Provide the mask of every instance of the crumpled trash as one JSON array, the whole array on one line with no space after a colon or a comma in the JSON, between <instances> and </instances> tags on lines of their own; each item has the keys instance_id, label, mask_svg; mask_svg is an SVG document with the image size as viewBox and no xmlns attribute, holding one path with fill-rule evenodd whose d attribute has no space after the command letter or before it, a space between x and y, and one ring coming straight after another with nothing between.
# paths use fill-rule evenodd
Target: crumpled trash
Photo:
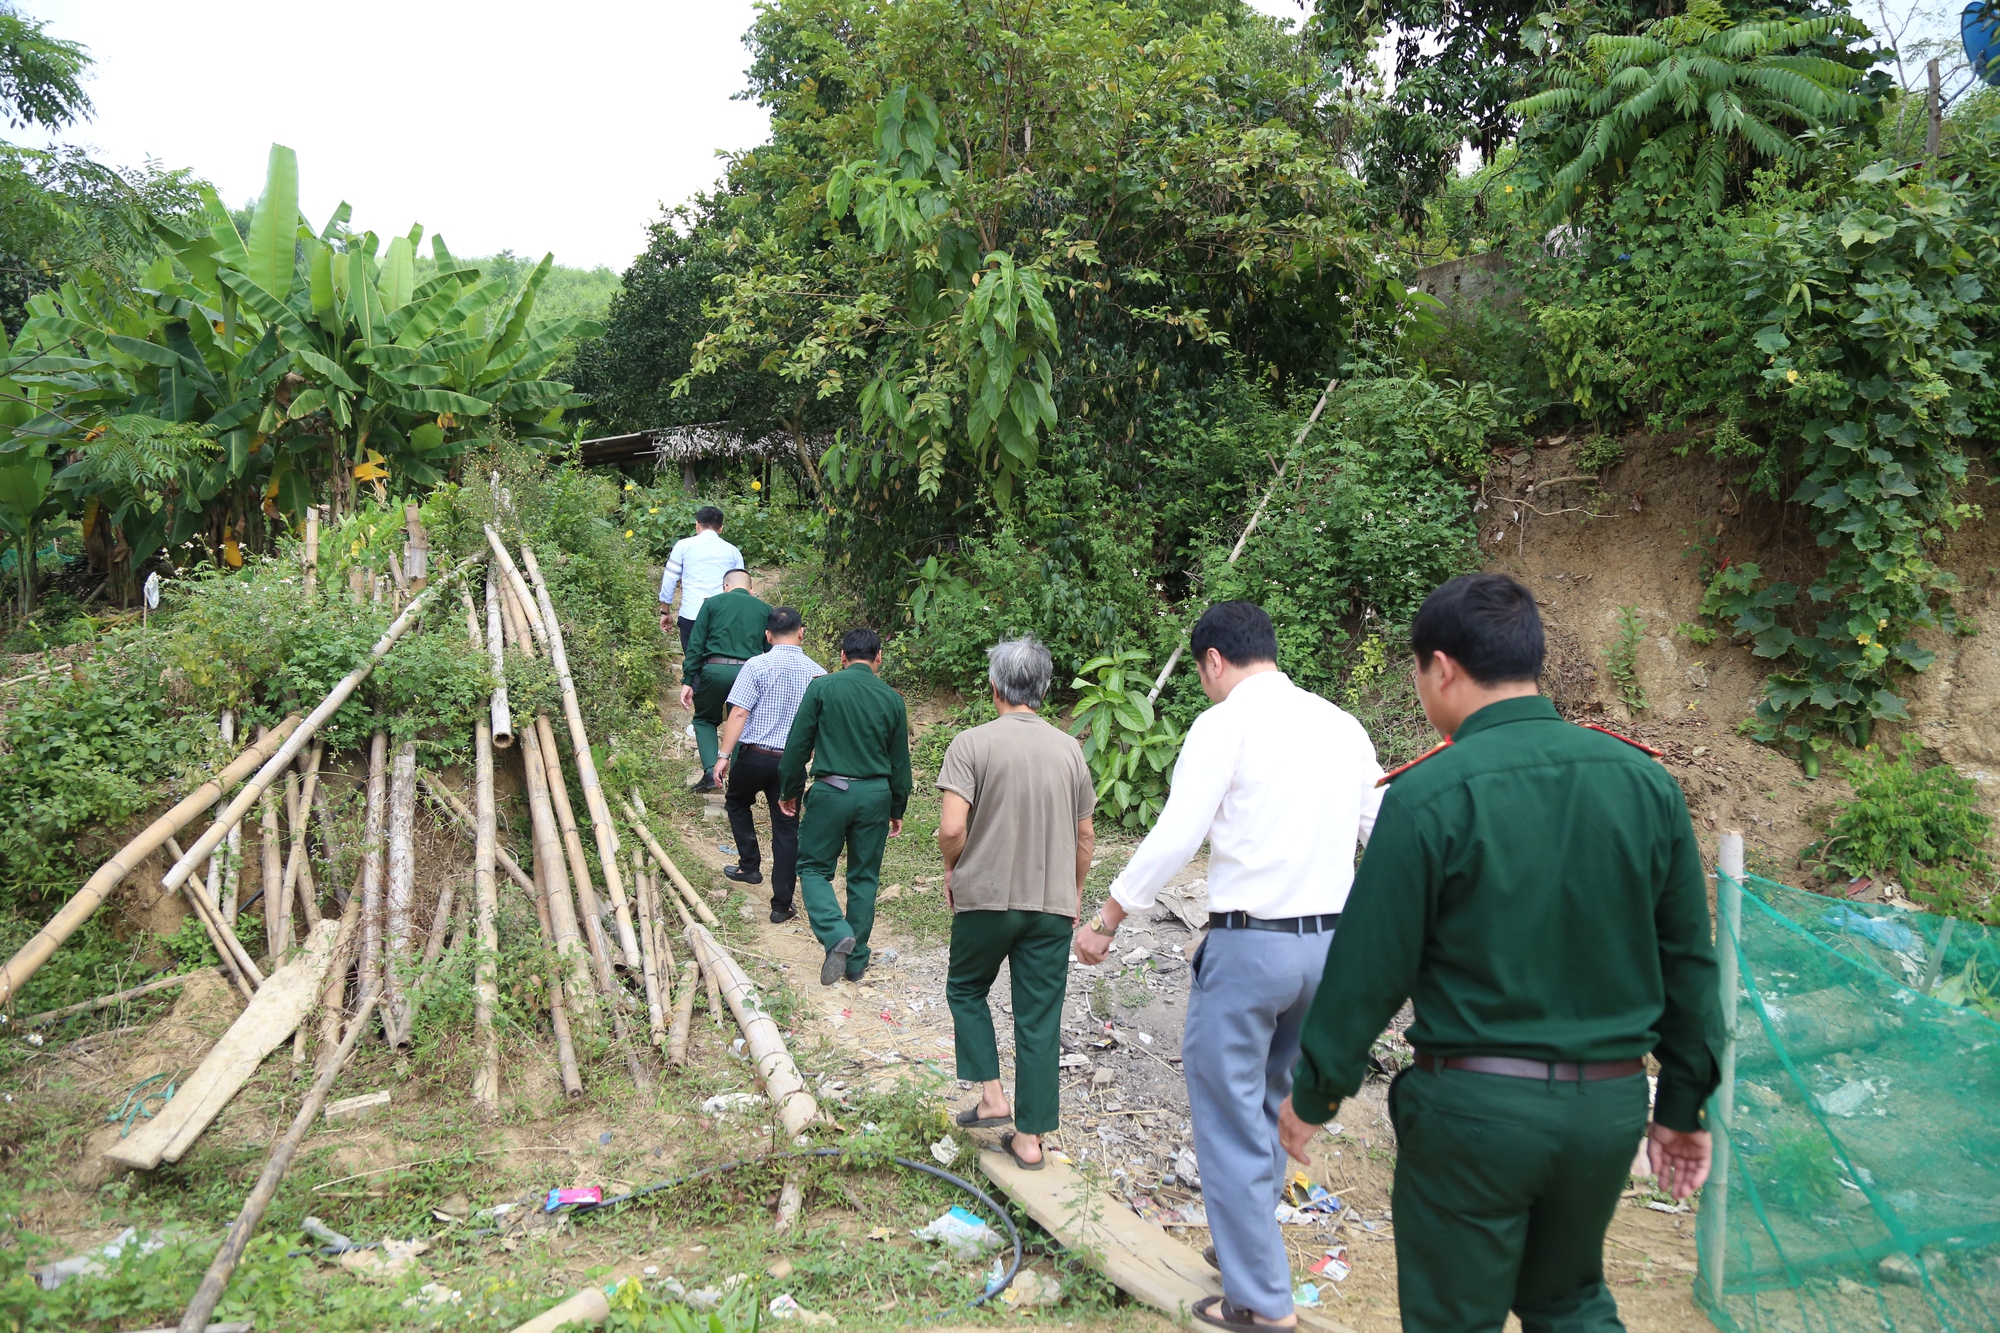
<instances>
[{"instance_id":1,"label":"crumpled trash","mask_svg":"<svg viewBox=\"0 0 2000 1333\"><path fill-rule=\"evenodd\" d=\"M1816 1096L1814 1100L1822 1110L1831 1115L1843 1118L1853 1118L1876 1094L1876 1088L1872 1080L1863 1080L1846 1082L1839 1088L1827 1094Z\"/></svg>"},{"instance_id":2,"label":"crumpled trash","mask_svg":"<svg viewBox=\"0 0 2000 1333\"><path fill-rule=\"evenodd\" d=\"M959 1156L959 1146L948 1133L930 1146L931 1155L943 1166L950 1166Z\"/></svg>"},{"instance_id":3,"label":"crumpled trash","mask_svg":"<svg viewBox=\"0 0 2000 1333\"><path fill-rule=\"evenodd\" d=\"M1173 1165L1173 1173L1179 1183L1198 1190L1201 1186L1198 1161L1191 1148L1182 1147L1176 1156Z\"/></svg>"},{"instance_id":4,"label":"crumpled trash","mask_svg":"<svg viewBox=\"0 0 2000 1333\"><path fill-rule=\"evenodd\" d=\"M142 1256L156 1252L167 1244L169 1237L158 1232L139 1240L136 1228L128 1227L111 1241L92 1250L47 1265L35 1271L38 1282L42 1290L54 1290L77 1276L100 1276L107 1271L107 1262L117 1262L127 1247L137 1243L137 1253Z\"/></svg>"},{"instance_id":5,"label":"crumpled trash","mask_svg":"<svg viewBox=\"0 0 2000 1333\"><path fill-rule=\"evenodd\" d=\"M1344 1281L1351 1274L1352 1268L1347 1259L1346 1247L1338 1245L1327 1249L1322 1258L1310 1267L1309 1271L1316 1276L1328 1278L1336 1282Z\"/></svg>"},{"instance_id":6,"label":"crumpled trash","mask_svg":"<svg viewBox=\"0 0 2000 1333\"><path fill-rule=\"evenodd\" d=\"M1319 1304L1319 1289L1315 1284L1307 1283L1302 1283L1295 1290L1293 1294L1294 1305L1301 1308L1316 1308Z\"/></svg>"},{"instance_id":7,"label":"crumpled trash","mask_svg":"<svg viewBox=\"0 0 2000 1333\"><path fill-rule=\"evenodd\" d=\"M1847 907L1838 907L1823 914L1822 921L1846 932L1859 935L1882 947L1898 952L1911 953L1921 961L1924 956L1921 951L1919 936L1908 927L1892 920L1869 916Z\"/></svg>"},{"instance_id":8,"label":"crumpled trash","mask_svg":"<svg viewBox=\"0 0 2000 1333\"><path fill-rule=\"evenodd\" d=\"M763 1104L763 1098L754 1093L745 1092L722 1093L711 1097L702 1103L701 1110L706 1115L719 1118L741 1117L756 1112Z\"/></svg>"},{"instance_id":9,"label":"crumpled trash","mask_svg":"<svg viewBox=\"0 0 2000 1333\"><path fill-rule=\"evenodd\" d=\"M1060 1303L1063 1293L1060 1282L1055 1277L1041 1274L1031 1266L1020 1270L1001 1296L1001 1301L1008 1306L1017 1309L1041 1306L1052 1306ZM985 1288L986 1295L991 1296L1005 1278L1007 1264L1004 1257L995 1259L992 1269L988 1273Z\"/></svg>"},{"instance_id":10,"label":"crumpled trash","mask_svg":"<svg viewBox=\"0 0 2000 1333\"><path fill-rule=\"evenodd\" d=\"M371 1281L398 1280L416 1266L417 1256L428 1251L430 1245L420 1240L400 1240L385 1238L378 1248L348 1250L338 1257L339 1264L355 1276Z\"/></svg>"},{"instance_id":11,"label":"crumpled trash","mask_svg":"<svg viewBox=\"0 0 2000 1333\"><path fill-rule=\"evenodd\" d=\"M922 1228L911 1232L915 1238L938 1241L960 1259L982 1258L988 1251L999 1249L1003 1239L984 1221L961 1206L955 1206Z\"/></svg>"},{"instance_id":12,"label":"crumpled trash","mask_svg":"<svg viewBox=\"0 0 2000 1333\"><path fill-rule=\"evenodd\" d=\"M463 1293L432 1281L420 1288L417 1294L404 1300L401 1304L401 1308L410 1309L456 1305L462 1302Z\"/></svg>"},{"instance_id":13,"label":"crumpled trash","mask_svg":"<svg viewBox=\"0 0 2000 1333\"><path fill-rule=\"evenodd\" d=\"M325 1245L343 1251L354 1248L355 1243L345 1235L334 1230L316 1216L307 1215L301 1223L302 1230L319 1240Z\"/></svg>"},{"instance_id":14,"label":"crumpled trash","mask_svg":"<svg viewBox=\"0 0 2000 1333\"><path fill-rule=\"evenodd\" d=\"M724 1293L716 1288L704 1287L686 1293L685 1300L690 1307L700 1310L712 1310L719 1306L724 1298Z\"/></svg>"},{"instance_id":15,"label":"crumpled trash","mask_svg":"<svg viewBox=\"0 0 2000 1333\"><path fill-rule=\"evenodd\" d=\"M543 1211L552 1213L561 1207L573 1205L595 1205L602 1202L603 1190L601 1186L569 1187L552 1188L548 1192Z\"/></svg>"}]
</instances>

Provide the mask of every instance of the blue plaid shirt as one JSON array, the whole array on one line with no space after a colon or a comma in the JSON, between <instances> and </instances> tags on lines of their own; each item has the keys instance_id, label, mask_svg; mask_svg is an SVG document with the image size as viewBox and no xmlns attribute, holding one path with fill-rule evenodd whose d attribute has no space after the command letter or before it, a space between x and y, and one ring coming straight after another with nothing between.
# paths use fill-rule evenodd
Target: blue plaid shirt
<instances>
[{"instance_id":1,"label":"blue plaid shirt","mask_svg":"<svg viewBox=\"0 0 2000 1333\"><path fill-rule=\"evenodd\" d=\"M808 657L798 645L778 644L743 664L727 698L727 705L747 709L750 714L739 743L783 749L807 685L813 678L827 674L825 669Z\"/></svg>"}]
</instances>

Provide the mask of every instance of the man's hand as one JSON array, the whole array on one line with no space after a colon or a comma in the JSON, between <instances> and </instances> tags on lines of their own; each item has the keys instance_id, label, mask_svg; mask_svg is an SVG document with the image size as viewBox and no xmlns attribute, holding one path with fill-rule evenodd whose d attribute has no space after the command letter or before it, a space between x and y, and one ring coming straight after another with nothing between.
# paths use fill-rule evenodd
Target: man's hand
<instances>
[{"instance_id":1,"label":"man's hand","mask_svg":"<svg viewBox=\"0 0 2000 1333\"><path fill-rule=\"evenodd\" d=\"M688 685L682 685L679 695L679 703L682 711L691 712L693 707L693 687Z\"/></svg>"},{"instance_id":2,"label":"man's hand","mask_svg":"<svg viewBox=\"0 0 2000 1333\"><path fill-rule=\"evenodd\" d=\"M1686 1199L1704 1184L1712 1166L1712 1136L1706 1131L1678 1131L1653 1122L1647 1129L1649 1160L1661 1188L1678 1200Z\"/></svg>"},{"instance_id":3,"label":"man's hand","mask_svg":"<svg viewBox=\"0 0 2000 1333\"><path fill-rule=\"evenodd\" d=\"M1308 1151L1311 1141L1319 1133L1320 1126L1307 1123L1298 1116L1294 1108L1292 1100L1289 1095L1280 1107L1278 1128L1281 1143L1290 1157L1304 1165L1311 1165Z\"/></svg>"},{"instance_id":4,"label":"man's hand","mask_svg":"<svg viewBox=\"0 0 2000 1333\"><path fill-rule=\"evenodd\" d=\"M891 818L889 826L889 837L896 838L902 835L904 821L900 818Z\"/></svg>"},{"instance_id":5,"label":"man's hand","mask_svg":"<svg viewBox=\"0 0 2000 1333\"><path fill-rule=\"evenodd\" d=\"M781 812L789 818L798 816L799 802L797 798L788 800L781 800L778 807Z\"/></svg>"},{"instance_id":6,"label":"man's hand","mask_svg":"<svg viewBox=\"0 0 2000 1333\"><path fill-rule=\"evenodd\" d=\"M719 756L713 771L714 780L718 785L725 784L730 760L728 752L724 751Z\"/></svg>"},{"instance_id":7,"label":"man's hand","mask_svg":"<svg viewBox=\"0 0 2000 1333\"><path fill-rule=\"evenodd\" d=\"M1105 960L1114 936L1101 934L1084 925L1076 932L1073 941L1073 948L1079 960L1086 964L1093 965L1101 963Z\"/></svg>"},{"instance_id":8,"label":"man's hand","mask_svg":"<svg viewBox=\"0 0 2000 1333\"><path fill-rule=\"evenodd\" d=\"M674 622L674 615L670 609L663 608L660 614L660 626L663 631L671 631L675 629Z\"/></svg>"},{"instance_id":9,"label":"man's hand","mask_svg":"<svg viewBox=\"0 0 2000 1333\"><path fill-rule=\"evenodd\" d=\"M947 866L944 871L942 889L947 902L948 910L955 910L955 906L952 891L953 876L955 867Z\"/></svg>"}]
</instances>

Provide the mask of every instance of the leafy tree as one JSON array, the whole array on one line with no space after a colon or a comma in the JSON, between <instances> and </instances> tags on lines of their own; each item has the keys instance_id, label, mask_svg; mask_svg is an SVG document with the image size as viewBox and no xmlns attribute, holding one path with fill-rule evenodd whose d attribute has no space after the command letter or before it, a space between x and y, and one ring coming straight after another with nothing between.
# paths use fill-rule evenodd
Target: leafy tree
<instances>
[{"instance_id":1,"label":"leafy tree","mask_svg":"<svg viewBox=\"0 0 2000 1333\"><path fill-rule=\"evenodd\" d=\"M46 22L26 17L11 5L0 6L0 107L12 128L19 129L32 124L56 130L90 117L93 107L80 82L91 61L83 45L48 36Z\"/></svg>"}]
</instances>

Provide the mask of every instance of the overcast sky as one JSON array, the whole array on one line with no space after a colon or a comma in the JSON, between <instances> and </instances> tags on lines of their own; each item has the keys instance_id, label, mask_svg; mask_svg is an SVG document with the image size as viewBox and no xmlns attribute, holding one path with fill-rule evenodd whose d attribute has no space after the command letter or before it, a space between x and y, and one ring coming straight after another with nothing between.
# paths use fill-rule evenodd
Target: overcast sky
<instances>
[{"instance_id":1,"label":"overcast sky","mask_svg":"<svg viewBox=\"0 0 2000 1333\"><path fill-rule=\"evenodd\" d=\"M317 224L344 198L353 205L355 225L393 235L420 221L461 254L554 252L560 263L622 268L644 247L646 224L718 178L717 152L753 147L765 133L766 117L754 104L730 99L744 87L751 0L481 0L404 0L366 13L261 0L19 0L23 12L49 21L52 34L86 44L96 63L89 90L97 116L66 135L111 163L190 166L237 206L260 194L270 143L284 143L299 154L302 211ZM1298 0L1250 0L1257 8L1297 18Z\"/></svg>"}]
</instances>

